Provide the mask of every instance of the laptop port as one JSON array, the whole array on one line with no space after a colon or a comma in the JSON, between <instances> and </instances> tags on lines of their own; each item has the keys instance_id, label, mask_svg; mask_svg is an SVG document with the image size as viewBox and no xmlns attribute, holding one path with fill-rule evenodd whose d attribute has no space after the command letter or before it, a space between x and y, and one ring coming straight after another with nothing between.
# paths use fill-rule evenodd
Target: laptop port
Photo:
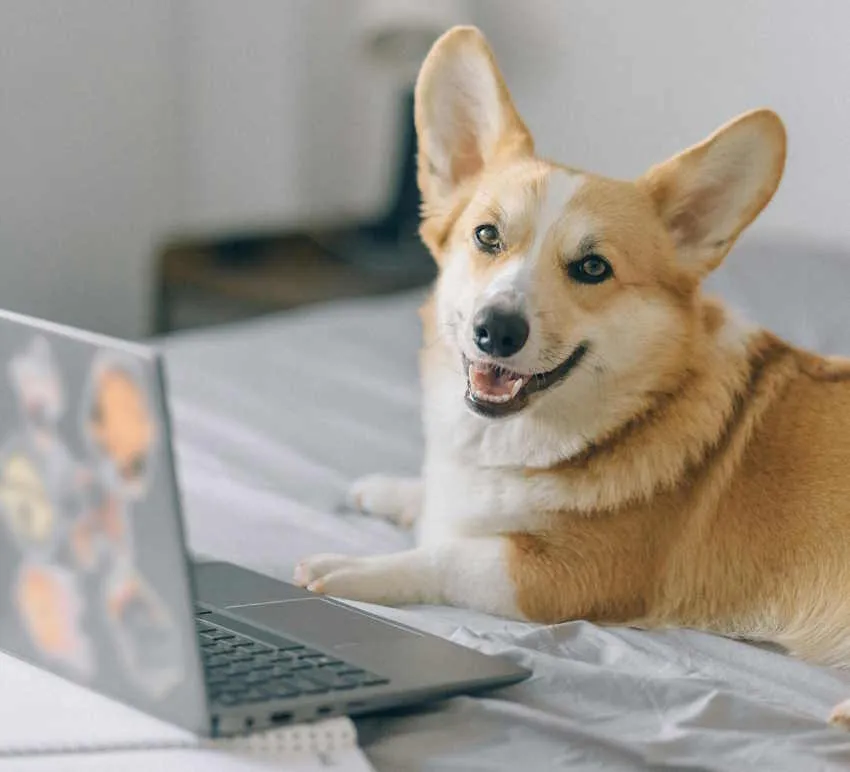
<instances>
[{"instance_id":1,"label":"laptop port","mask_svg":"<svg viewBox=\"0 0 850 772\"><path fill-rule=\"evenodd\" d=\"M271 722L275 724L282 724L290 722L294 715L290 712L278 711L271 714Z\"/></svg>"},{"instance_id":2,"label":"laptop port","mask_svg":"<svg viewBox=\"0 0 850 772\"><path fill-rule=\"evenodd\" d=\"M315 711L319 715L326 715L330 714L333 710L333 708L329 706L321 706Z\"/></svg>"}]
</instances>

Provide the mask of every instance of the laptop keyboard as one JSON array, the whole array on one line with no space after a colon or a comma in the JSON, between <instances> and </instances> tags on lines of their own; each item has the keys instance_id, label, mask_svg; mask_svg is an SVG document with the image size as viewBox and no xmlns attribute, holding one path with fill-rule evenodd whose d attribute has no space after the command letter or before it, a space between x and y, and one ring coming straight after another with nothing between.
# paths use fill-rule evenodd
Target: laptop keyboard
<instances>
[{"instance_id":1,"label":"laptop keyboard","mask_svg":"<svg viewBox=\"0 0 850 772\"><path fill-rule=\"evenodd\" d=\"M296 642L277 637L274 646L246 637L197 617L196 622L209 696L212 702L227 707L243 704L317 695L385 684L388 680L358 667Z\"/></svg>"}]
</instances>

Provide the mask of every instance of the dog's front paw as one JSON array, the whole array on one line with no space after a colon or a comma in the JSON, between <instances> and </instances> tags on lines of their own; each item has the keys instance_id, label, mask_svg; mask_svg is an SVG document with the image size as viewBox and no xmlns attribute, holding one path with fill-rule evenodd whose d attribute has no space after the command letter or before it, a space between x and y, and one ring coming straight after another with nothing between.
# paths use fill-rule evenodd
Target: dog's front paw
<instances>
[{"instance_id":1,"label":"dog's front paw","mask_svg":"<svg viewBox=\"0 0 850 772\"><path fill-rule=\"evenodd\" d=\"M331 554L322 554L309 557L296 566L294 574L294 583L312 592L365 602L389 604L392 602L392 581L375 563L375 558L355 557Z\"/></svg>"},{"instance_id":2,"label":"dog's front paw","mask_svg":"<svg viewBox=\"0 0 850 772\"><path fill-rule=\"evenodd\" d=\"M829 722L831 725L839 727L846 730L850 730L850 699L848 699L836 706L833 710L829 718Z\"/></svg>"},{"instance_id":3,"label":"dog's front paw","mask_svg":"<svg viewBox=\"0 0 850 772\"><path fill-rule=\"evenodd\" d=\"M422 482L416 478L403 478L380 475L371 475L357 480L350 489L348 495L348 504L361 512L385 518L404 527L411 527L419 515L422 503Z\"/></svg>"}]
</instances>

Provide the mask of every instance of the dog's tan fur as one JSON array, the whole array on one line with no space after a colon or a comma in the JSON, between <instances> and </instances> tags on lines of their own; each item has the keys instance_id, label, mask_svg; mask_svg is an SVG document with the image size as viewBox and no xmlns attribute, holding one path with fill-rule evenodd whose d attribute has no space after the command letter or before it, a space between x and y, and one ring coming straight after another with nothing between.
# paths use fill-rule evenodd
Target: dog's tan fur
<instances>
[{"instance_id":1,"label":"dog's tan fur","mask_svg":"<svg viewBox=\"0 0 850 772\"><path fill-rule=\"evenodd\" d=\"M682 626L777 643L812 661L850 667L850 363L801 351L766 331L743 328L723 305L701 294L699 282L724 259L741 232L767 205L779 184L785 161L785 133L780 119L767 109L747 113L634 182L605 179L535 157L531 135L516 111L485 39L474 28L456 28L438 41L422 68L417 88L416 121L420 140L419 183L423 196L422 237L442 270L435 292L421 311L426 338L421 357L428 444L421 539L442 543L446 532L463 541L474 563L474 537L498 536L497 561L513 593L512 603L499 603L484 591L437 583L379 593L356 581L355 564L321 560L300 570L313 589L386 602L431 599L494 609L546 623L579 618L648 627ZM565 353L582 338L591 341L587 360L555 390L533 398L517 419L516 443L505 443L509 459L494 472L455 447L455 426L440 427L441 406L462 377L458 373L460 352L472 357L461 329L467 323L463 303L511 265L525 259L534 242L539 252L533 275L537 333L550 349ZM485 511L460 525L427 530L446 500L434 489L465 477L496 481L503 493L495 502L522 500L524 511L495 512L489 531ZM575 252L591 232L594 250L610 261L616 278L591 287L565 277L564 259ZM544 238L535 229L541 205L558 180L564 188L578 174L581 181ZM472 250L469 235L478 223L503 221L506 247L495 257ZM570 451L535 452L561 423L577 434ZM459 488L458 496L478 494L481 481ZM850 708L845 705L834 718L846 722ZM457 582L475 583L479 576L463 574ZM485 122L479 113L495 103ZM476 509L472 499L457 506Z\"/></svg>"}]
</instances>

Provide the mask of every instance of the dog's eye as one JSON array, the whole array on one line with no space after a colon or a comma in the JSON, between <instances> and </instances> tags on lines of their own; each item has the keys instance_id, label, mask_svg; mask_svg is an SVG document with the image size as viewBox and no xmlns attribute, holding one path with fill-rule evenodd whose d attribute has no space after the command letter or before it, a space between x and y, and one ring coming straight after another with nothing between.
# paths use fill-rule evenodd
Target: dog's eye
<instances>
[{"instance_id":1,"label":"dog's eye","mask_svg":"<svg viewBox=\"0 0 850 772\"><path fill-rule=\"evenodd\" d=\"M598 255L592 254L568 264L568 275L574 280L582 283L593 284L600 283L614 274L611 266L605 259Z\"/></svg>"},{"instance_id":2,"label":"dog's eye","mask_svg":"<svg viewBox=\"0 0 850 772\"><path fill-rule=\"evenodd\" d=\"M474 232L474 240L479 249L490 254L497 252L502 248L501 239L498 228L494 225L490 224L484 224L477 227Z\"/></svg>"}]
</instances>

